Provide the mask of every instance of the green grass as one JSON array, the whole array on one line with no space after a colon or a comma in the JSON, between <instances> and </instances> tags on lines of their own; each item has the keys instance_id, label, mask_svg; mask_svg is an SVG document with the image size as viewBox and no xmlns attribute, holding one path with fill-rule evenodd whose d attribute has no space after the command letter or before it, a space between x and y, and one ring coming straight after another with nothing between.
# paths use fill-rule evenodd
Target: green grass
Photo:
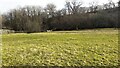
<instances>
[{"instance_id":1,"label":"green grass","mask_svg":"<svg viewBox=\"0 0 120 68\"><path fill-rule=\"evenodd\" d=\"M2 37L2 45L3 43L2 50L2 65L7 66L16 65L14 66L27 65L46 66L46 65L49 66L114 66L118 65L118 34L117 30L111 29L98 29L96 30L91 30L73 31L60 31L44 33L36 33L28 34L24 33L10 34L4 34Z\"/></svg>"}]
</instances>

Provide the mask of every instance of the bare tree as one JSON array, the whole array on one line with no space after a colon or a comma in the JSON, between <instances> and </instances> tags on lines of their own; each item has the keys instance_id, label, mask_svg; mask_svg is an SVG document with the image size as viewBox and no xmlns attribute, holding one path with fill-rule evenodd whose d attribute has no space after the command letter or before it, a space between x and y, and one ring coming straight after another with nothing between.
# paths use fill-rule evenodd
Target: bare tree
<instances>
[{"instance_id":1,"label":"bare tree","mask_svg":"<svg viewBox=\"0 0 120 68\"><path fill-rule=\"evenodd\" d=\"M56 6L54 4L50 3L49 5L48 3L45 9L45 10L49 16L50 17L54 17L55 12L56 10Z\"/></svg>"},{"instance_id":2,"label":"bare tree","mask_svg":"<svg viewBox=\"0 0 120 68\"><path fill-rule=\"evenodd\" d=\"M115 7L115 3L111 0L108 0L109 9L110 8L114 8Z\"/></svg>"},{"instance_id":3,"label":"bare tree","mask_svg":"<svg viewBox=\"0 0 120 68\"><path fill-rule=\"evenodd\" d=\"M81 6L83 4L81 0L81 2L76 1L78 0L73 0L72 2L68 1L67 0L65 5L68 11L68 14L77 14L78 13Z\"/></svg>"},{"instance_id":4,"label":"bare tree","mask_svg":"<svg viewBox=\"0 0 120 68\"><path fill-rule=\"evenodd\" d=\"M89 7L91 12L95 12L94 11L96 12L98 8L98 2L94 1L88 4L91 6Z\"/></svg>"},{"instance_id":5,"label":"bare tree","mask_svg":"<svg viewBox=\"0 0 120 68\"><path fill-rule=\"evenodd\" d=\"M115 4L112 0L108 0L108 3L107 3L102 6L104 6L104 10L105 9L115 8Z\"/></svg>"},{"instance_id":6,"label":"bare tree","mask_svg":"<svg viewBox=\"0 0 120 68\"><path fill-rule=\"evenodd\" d=\"M61 15L66 15L67 14L67 10L64 8L62 9L61 10Z\"/></svg>"}]
</instances>

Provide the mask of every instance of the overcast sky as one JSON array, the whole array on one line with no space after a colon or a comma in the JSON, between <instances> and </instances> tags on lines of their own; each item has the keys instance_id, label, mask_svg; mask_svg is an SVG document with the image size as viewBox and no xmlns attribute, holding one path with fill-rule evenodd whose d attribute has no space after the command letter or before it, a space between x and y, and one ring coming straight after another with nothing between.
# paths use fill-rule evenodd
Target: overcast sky
<instances>
[{"instance_id":1,"label":"overcast sky","mask_svg":"<svg viewBox=\"0 0 120 68\"><path fill-rule=\"evenodd\" d=\"M43 7L47 6L46 5L46 4L51 3L55 4L57 7L57 9L59 9L63 8L66 0L0 0L0 13L4 13L11 9L17 8L18 7L22 7L28 5L32 5L39 6L39 5ZM87 5L90 3L88 2L96 1L100 4L102 4L108 2L108 0L83 0L81 1L85 4L83 5ZM112 0L113 2L117 2L119 0Z\"/></svg>"}]
</instances>

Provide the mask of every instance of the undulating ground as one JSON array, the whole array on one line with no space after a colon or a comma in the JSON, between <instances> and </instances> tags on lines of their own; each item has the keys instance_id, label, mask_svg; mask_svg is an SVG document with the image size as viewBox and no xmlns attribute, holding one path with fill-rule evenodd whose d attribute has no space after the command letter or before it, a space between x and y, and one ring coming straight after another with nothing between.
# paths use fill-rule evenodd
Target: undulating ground
<instances>
[{"instance_id":1,"label":"undulating ground","mask_svg":"<svg viewBox=\"0 0 120 68\"><path fill-rule=\"evenodd\" d=\"M58 31L52 32L34 33L29 34L25 33L21 33L3 34L2 37L2 65L7 66L13 66L11 65L20 66L26 65L37 66L77 66L114 66L118 65L118 33L117 29L97 29L95 30L88 30L70 31Z\"/></svg>"}]
</instances>

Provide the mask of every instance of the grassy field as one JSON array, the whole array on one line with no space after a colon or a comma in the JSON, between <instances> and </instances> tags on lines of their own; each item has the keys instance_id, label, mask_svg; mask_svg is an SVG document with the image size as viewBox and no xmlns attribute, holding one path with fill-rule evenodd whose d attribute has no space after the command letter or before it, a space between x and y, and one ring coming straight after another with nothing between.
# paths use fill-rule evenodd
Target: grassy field
<instances>
[{"instance_id":1,"label":"grassy field","mask_svg":"<svg viewBox=\"0 0 120 68\"><path fill-rule=\"evenodd\" d=\"M113 29L98 29L94 30L90 30L72 31L62 31L37 33L33 33L29 34L23 33L3 34L2 37L2 65L7 66L16 65L14 66L27 65L44 66L48 65L46 66L114 66L118 65L118 31Z\"/></svg>"}]
</instances>

